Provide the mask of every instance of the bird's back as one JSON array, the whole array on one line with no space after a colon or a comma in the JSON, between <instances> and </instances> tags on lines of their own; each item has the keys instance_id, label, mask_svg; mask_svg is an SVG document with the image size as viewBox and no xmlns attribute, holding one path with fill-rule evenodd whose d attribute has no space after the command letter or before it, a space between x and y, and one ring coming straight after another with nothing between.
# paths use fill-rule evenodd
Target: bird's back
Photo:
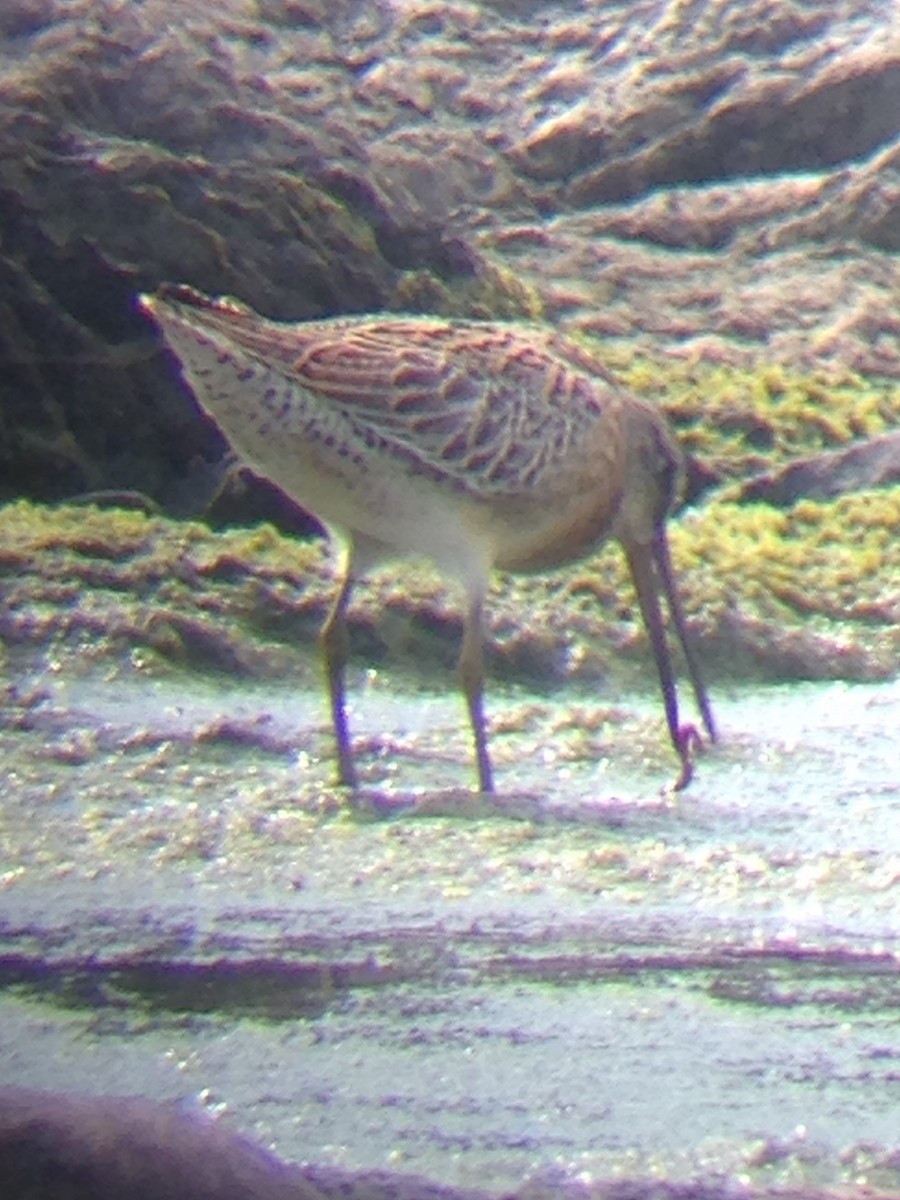
<instances>
[{"instance_id":1,"label":"bird's back","mask_svg":"<svg viewBox=\"0 0 900 1200\"><path fill-rule=\"evenodd\" d=\"M606 537L617 512L625 478L624 409L630 400L601 364L574 342L544 328L514 324L396 316L356 317L285 324L265 320L244 307L177 288L145 301L180 360L198 400L248 462L331 526L381 539L401 552L430 554L458 535L463 545L476 543L489 564L511 569L534 569L569 561Z\"/></svg>"}]
</instances>

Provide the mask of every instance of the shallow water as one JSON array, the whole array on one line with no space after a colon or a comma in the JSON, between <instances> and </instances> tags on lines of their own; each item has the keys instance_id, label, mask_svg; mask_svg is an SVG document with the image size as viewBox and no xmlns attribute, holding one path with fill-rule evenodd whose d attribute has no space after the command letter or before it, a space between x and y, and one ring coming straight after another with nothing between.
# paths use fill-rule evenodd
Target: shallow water
<instances>
[{"instance_id":1,"label":"shallow water","mask_svg":"<svg viewBox=\"0 0 900 1200\"><path fill-rule=\"evenodd\" d=\"M652 697L490 695L500 797L490 802L468 795L471 767L457 697L405 694L377 674L357 682L352 717L367 789L354 803L331 786L330 746L317 689L231 687L122 669L77 673L41 661L24 667L0 734L6 777L1 811L4 851L0 944L0 1082L72 1090L198 1097L291 1159L363 1169L391 1168L461 1185L573 1193L592 1180L627 1177L724 1181L750 1190L784 1184L900 1188L900 780L895 770L900 684L716 689L722 744L701 756L694 785L677 798L660 786L676 772Z\"/></svg>"}]
</instances>

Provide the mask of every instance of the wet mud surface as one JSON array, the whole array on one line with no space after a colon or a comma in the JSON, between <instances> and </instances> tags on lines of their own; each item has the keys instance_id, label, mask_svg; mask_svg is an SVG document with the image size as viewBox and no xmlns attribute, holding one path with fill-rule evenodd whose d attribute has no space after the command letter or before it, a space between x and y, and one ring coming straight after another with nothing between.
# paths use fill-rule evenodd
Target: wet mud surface
<instances>
[{"instance_id":1,"label":"wet mud surface","mask_svg":"<svg viewBox=\"0 0 900 1200\"><path fill-rule=\"evenodd\" d=\"M581 1195L590 1183L631 1178L763 1192L772 1187L900 1190L900 908L900 781L895 770L900 684L805 684L715 689L722 744L702 756L693 787L676 797L662 787L675 773L654 697L499 692L490 698L499 792L494 800L469 795L471 764L457 696L402 692L378 673L356 680L353 719L366 787L355 800L331 786L331 749L314 672L297 687L217 683L117 666L59 671L47 655L12 660L0 734L3 763L0 919L0 1083L83 1092L196 1098L231 1128L254 1135L289 1160L364 1172L388 1170L500 1194Z\"/></svg>"}]
</instances>

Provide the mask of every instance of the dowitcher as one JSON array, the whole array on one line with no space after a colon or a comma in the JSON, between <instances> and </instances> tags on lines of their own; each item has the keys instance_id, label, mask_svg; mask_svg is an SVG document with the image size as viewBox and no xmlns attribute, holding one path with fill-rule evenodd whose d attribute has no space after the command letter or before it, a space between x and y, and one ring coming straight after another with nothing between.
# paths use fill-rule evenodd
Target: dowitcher
<instances>
[{"instance_id":1,"label":"dowitcher","mask_svg":"<svg viewBox=\"0 0 900 1200\"><path fill-rule=\"evenodd\" d=\"M285 324L265 320L243 305L172 285L141 299L142 308L155 319L197 399L247 465L320 519L346 547L342 579L321 633L341 784L357 786L345 708L346 614L354 583L380 560L423 556L463 585L467 599L458 668L473 734L479 786L484 793L494 790L484 711L484 605L491 570L525 572L560 567L586 555L611 538L624 549L659 673L669 734L682 763L676 789L691 780L695 727L680 725L676 689L660 601L664 592L708 736L716 739L711 708L687 632L664 527L679 493L683 463L674 436L657 408L629 394L591 354L553 330L501 323L396 315L350 317Z\"/></svg>"}]
</instances>

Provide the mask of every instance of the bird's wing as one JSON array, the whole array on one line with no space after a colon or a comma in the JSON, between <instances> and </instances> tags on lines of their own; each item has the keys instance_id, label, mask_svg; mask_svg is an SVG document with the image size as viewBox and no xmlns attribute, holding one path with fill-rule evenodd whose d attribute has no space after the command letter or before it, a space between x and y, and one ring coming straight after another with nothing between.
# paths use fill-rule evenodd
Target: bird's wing
<instances>
[{"instance_id":1,"label":"bird's wing","mask_svg":"<svg viewBox=\"0 0 900 1200\"><path fill-rule=\"evenodd\" d=\"M339 408L365 437L378 439L397 455L414 460L424 472L465 480L469 490L490 493L522 491L565 459L612 406L618 390L587 357L561 353L559 339L545 331L514 325L398 317L314 322L275 329L277 340L294 341L296 353L287 371L306 391Z\"/></svg>"},{"instance_id":2,"label":"bird's wing","mask_svg":"<svg viewBox=\"0 0 900 1200\"><path fill-rule=\"evenodd\" d=\"M376 439L428 472L463 479L470 491L494 494L529 489L541 475L569 457L573 449L616 403L617 390L610 381L587 371L587 364L562 355L551 334L521 326L414 318L389 318L315 323L292 327L304 343L289 372L304 389L340 409L364 437Z\"/></svg>"},{"instance_id":3,"label":"bird's wing","mask_svg":"<svg viewBox=\"0 0 900 1200\"><path fill-rule=\"evenodd\" d=\"M617 409L621 392L601 364L568 340L542 327L412 316L354 317L287 324L266 320L244 306L179 287L163 290L148 306L176 308L181 319L222 336L236 350L287 376L316 403L339 410L361 440L379 445L432 477L463 481L472 494L516 493L527 490L588 442L598 445L597 430ZM612 440L617 421L614 415L608 423Z\"/></svg>"}]
</instances>

